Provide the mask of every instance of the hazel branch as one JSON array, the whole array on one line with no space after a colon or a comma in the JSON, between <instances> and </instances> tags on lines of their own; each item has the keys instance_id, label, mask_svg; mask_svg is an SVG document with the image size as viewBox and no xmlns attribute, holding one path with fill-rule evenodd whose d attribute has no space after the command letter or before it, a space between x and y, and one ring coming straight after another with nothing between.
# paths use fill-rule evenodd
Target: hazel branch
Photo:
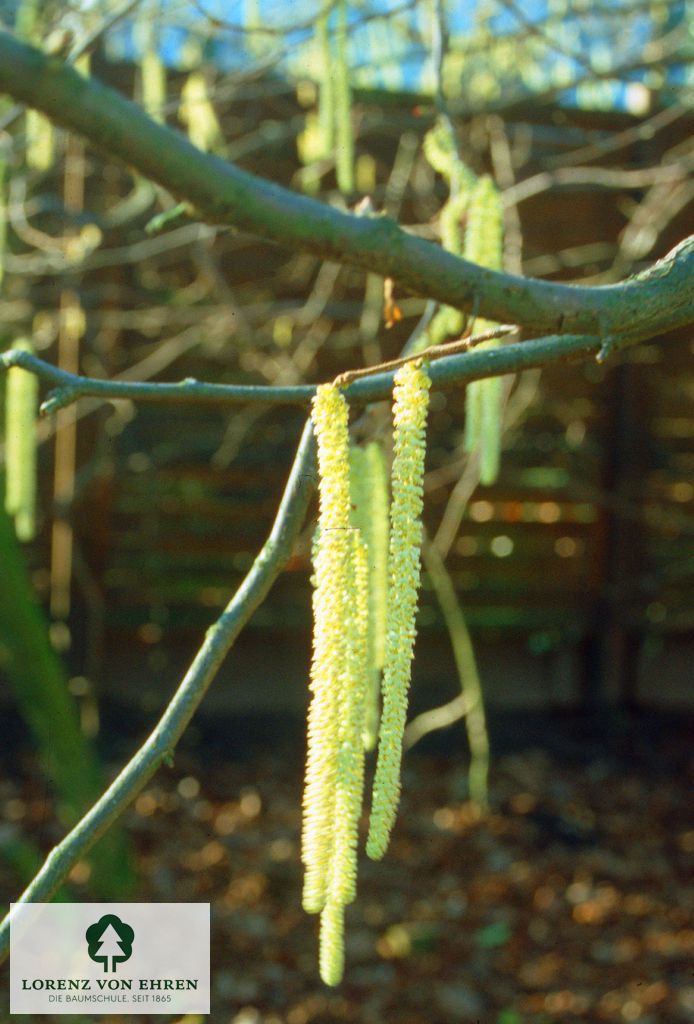
<instances>
[{"instance_id":1,"label":"hazel branch","mask_svg":"<svg viewBox=\"0 0 694 1024\"><path fill-rule=\"evenodd\" d=\"M491 351L468 350L470 341L466 339L432 349L382 365L342 375L337 379L351 378L343 393L353 407L391 398L395 369L410 359L431 361L429 371L433 387L449 388L475 380L541 367L557 362L598 355L604 340L595 335L551 335L527 341L512 343ZM113 381L84 377L61 370L34 355L18 349L10 349L0 354L0 371L19 366L36 374L40 379L54 386L40 408L43 414L50 414L85 397L99 398L105 401L123 399L136 401L222 405L245 403L263 403L308 406L316 391L316 386L310 384L286 386L260 385L232 385L201 382L191 378L175 383Z\"/></svg>"},{"instance_id":2,"label":"hazel branch","mask_svg":"<svg viewBox=\"0 0 694 1024\"><path fill-rule=\"evenodd\" d=\"M287 247L393 278L399 287L497 322L513 322L537 332L610 335L610 349L694 322L694 237L689 237L650 269L613 286L581 286L523 278L484 268L451 254L439 246L406 232L387 216L361 216L344 212L248 173L229 162L196 149L181 133L151 120L138 105L94 79L84 77L69 64L21 42L6 32L0 32L0 90L39 110L56 123L84 136L95 146L132 167L167 190L179 200L191 203L206 221L234 226Z\"/></svg>"}]
</instances>

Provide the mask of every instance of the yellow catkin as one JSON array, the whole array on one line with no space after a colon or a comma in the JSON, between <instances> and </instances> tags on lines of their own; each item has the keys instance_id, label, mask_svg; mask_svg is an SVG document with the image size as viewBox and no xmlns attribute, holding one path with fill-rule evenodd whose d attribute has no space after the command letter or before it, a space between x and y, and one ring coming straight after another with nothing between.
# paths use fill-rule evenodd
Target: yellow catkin
<instances>
[{"instance_id":1,"label":"yellow catkin","mask_svg":"<svg viewBox=\"0 0 694 1024\"><path fill-rule=\"evenodd\" d=\"M328 900L321 914L320 925L320 945L319 966L320 976L325 985L334 986L339 984L342 979L344 971L344 905Z\"/></svg>"},{"instance_id":2,"label":"yellow catkin","mask_svg":"<svg viewBox=\"0 0 694 1024\"><path fill-rule=\"evenodd\" d=\"M188 76L182 88L179 115L182 122L186 125L188 136L193 144L201 150L219 152L224 149L223 137L219 121L210 99L206 80L202 71L193 71Z\"/></svg>"},{"instance_id":3,"label":"yellow catkin","mask_svg":"<svg viewBox=\"0 0 694 1024\"><path fill-rule=\"evenodd\" d=\"M334 158L338 189L345 193L354 192L355 164L352 119L352 91L350 79L348 6L345 0L336 2L336 21L334 35L331 40L329 13L323 13L315 21L315 54L320 73L320 83L317 112L307 112L304 130L298 140L299 157L306 166L301 177L306 191L316 191L319 183L318 170L311 167L312 162Z\"/></svg>"},{"instance_id":4,"label":"yellow catkin","mask_svg":"<svg viewBox=\"0 0 694 1024\"><path fill-rule=\"evenodd\" d=\"M502 378L496 377L470 383L466 391L465 447L468 452L480 451L480 480L485 485L493 483L498 475L501 445L503 386ZM479 179L471 197L463 251L465 258L479 265L500 270L503 263L503 207L500 194L490 176L486 175ZM476 320L475 331L480 332L495 325L487 320ZM499 341L491 341L479 346L480 350L498 347Z\"/></svg>"},{"instance_id":5,"label":"yellow catkin","mask_svg":"<svg viewBox=\"0 0 694 1024\"><path fill-rule=\"evenodd\" d=\"M373 749L377 738L380 698L380 677L384 656L386 624L388 536L388 484L385 460L381 446L374 441L364 448L354 446L350 451L350 482L353 525L359 529L368 551L368 593L369 613L368 618L364 745L367 750Z\"/></svg>"},{"instance_id":6,"label":"yellow catkin","mask_svg":"<svg viewBox=\"0 0 694 1024\"><path fill-rule=\"evenodd\" d=\"M21 541L31 541L35 534L36 475L36 419L38 403L38 381L35 375L19 367L11 367L7 373L5 401L5 474L6 478L5 509L14 519L16 534ZM14 347L33 352L30 342L19 342Z\"/></svg>"},{"instance_id":7,"label":"yellow catkin","mask_svg":"<svg viewBox=\"0 0 694 1024\"><path fill-rule=\"evenodd\" d=\"M315 162L323 159L325 155L324 150L323 132L318 113L309 110L305 116L304 129L297 137L297 150L300 161L305 165L302 177L307 177L307 172L310 166ZM316 183L320 179L316 178Z\"/></svg>"},{"instance_id":8,"label":"yellow catkin","mask_svg":"<svg viewBox=\"0 0 694 1024\"><path fill-rule=\"evenodd\" d=\"M7 216L6 193L6 165L0 157L0 285L2 285L5 267L5 255L7 235Z\"/></svg>"},{"instance_id":9,"label":"yellow catkin","mask_svg":"<svg viewBox=\"0 0 694 1024\"><path fill-rule=\"evenodd\" d=\"M348 51L348 9L346 0L340 0L337 9L337 22L335 40L335 58L334 62L335 86L334 100L335 104L335 156L337 185L341 192L350 193L354 191L354 144L351 117L352 100L351 95L349 58Z\"/></svg>"},{"instance_id":10,"label":"yellow catkin","mask_svg":"<svg viewBox=\"0 0 694 1024\"><path fill-rule=\"evenodd\" d=\"M321 77L318 106L318 123L320 142L318 147L320 158L330 157L334 153L335 139L335 90L333 61L331 49L328 19L328 14L322 14L317 18L315 31L321 69Z\"/></svg>"},{"instance_id":11,"label":"yellow catkin","mask_svg":"<svg viewBox=\"0 0 694 1024\"><path fill-rule=\"evenodd\" d=\"M163 123L165 119L165 109L167 94L167 85L166 68L154 45L146 49L141 58L140 68L142 105L147 113L156 121Z\"/></svg>"},{"instance_id":12,"label":"yellow catkin","mask_svg":"<svg viewBox=\"0 0 694 1024\"><path fill-rule=\"evenodd\" d=\"M366 852L373 859L380 859L385 853L397 811L399 799L402 740L406 717L412 658L416 630L415 624L420 576L420 558L422 534L421 520L426 433L430 380L424 368L408 363L396 373L394 392L394 447L388 575L387 633L383 677L383 705L379 736L378 755Z\"/></svg>"},{"instance_id":13,"label":"yellow catkin","mask_svg":"<svg viewBox=\"0 0 694 1024\"><path fill-rule=\"evenodd\" d=\"M441 209L439 221L441 243L447 250L459 255L463 246L462 225L477 178L460 158L450 119L440 116L425 136L423 144L424 153L431 166L444 177L449 189L449 198ZM441 306L418 344L422 348L443 343L448 338L461 332L464 324L464 315L458 310L449 306Z\"/></svg>"},{"instance_id":14,"label":"yellow catkin","mask_svg":"<svg viewBox=\"0 0 694 1024\"><path fill-rule=\"evenodd\" d=\"M328 901L344 904L352 902L356 896L358 827L362 808L364 776L364 753L363 740L367 645L368 603L368 573L367 550L358 530L354 529L351 534L351 553L349 601L345 623L347 654L342 689L338 701L338 742L333 823L333 850L328 895Z\"/></svg>"},{"instance_id":15,"label":"yellow catkin","mask_svg":"<svg viewBox=\"0 0 694 1024\"><path fill-rule=\"evenodd\" d=\"M34 170L44 172L51 168L54 162L54 151L55 133L53 125L45 116L34 110L28 110L26 114L26 161L28 166Z\"/></svg>"},{"instance_id":16,"label":"yellow catkin","mask_svg":"<svg viewBox=\"0 0 694 1024\"><path fill-rule=\"evenodd\" d=\"M489 175L484 175L476 183L470 201L464 245L464 257L482 266L497 269L501 268L503 253L503 206L500 193Z\"/></svg>"},{"instance_id":17,"label":"yellow catkin","mask_svg":"<svg viewBox=\"0 0 694 1024\"><path fill-rule=\"evenodd\" d=\"M308 719L308 746L303 806L302 859L305 866L303 905L308 912L319 912L325 904L334 843L333 824L338 747L339 701L346 671L347 651L345 623L349 601L351 544L348 442L348 407L339 390L332 385L322 385L317 390L313 405L312 416L317 439L319 476L319 538L316 546L315 569L313 653L310 684L312 696Z\"/></svg>"},{"instance_id":18,"label":"yellow catkin","mask_svg":"<svg viewBox=\"0 0 694 1024\"><path fill-rule=\"evenodd\" d=\"M333 849L332 820L336 768L338 715L337 695L328 683L329 651L323 636L329 625L322 613L321 600L325 600L325 594L320 595L317 588L314 592L314 647L312 677L318 677L311 684L312 693L307 726L307 756L303 799L302 860L305 868L302 904L307 913L318 913L325 904L329 870Z\"/></svg>"},{"instance_id":19,"label":"yellow catkin","mask_svg":"<svg viewBox=\"0 0 694 1024\"><path fill-rule=\"evenodd\" d=\"M54 127L48 119L36 110L28 109L25 116L25 132L26 146L25 155L27 167L43 173L52 166L54 161ZM15 23L15 30L18 36L33 45L40 46L45 36L45 12L41 9L48 6L35 0L21 0L16 6Z\"/></svg>"}]
</instances>

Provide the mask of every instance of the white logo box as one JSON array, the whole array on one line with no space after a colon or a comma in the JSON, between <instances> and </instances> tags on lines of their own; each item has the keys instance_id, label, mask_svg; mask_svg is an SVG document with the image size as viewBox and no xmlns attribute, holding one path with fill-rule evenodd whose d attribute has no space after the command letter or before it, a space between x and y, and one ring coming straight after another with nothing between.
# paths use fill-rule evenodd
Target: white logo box
<instances>
[{"instance_id":1,"label":"white logo box","mask_svg":"<svg viewBox=\"0 0 694 1024\"><path fill-rule=\"evenodd\" d=\"M30 903L11 905L10 932L10 1014L105 1014L210 1013L210 905L206 903Z\"/></svg>"}]
</instances>

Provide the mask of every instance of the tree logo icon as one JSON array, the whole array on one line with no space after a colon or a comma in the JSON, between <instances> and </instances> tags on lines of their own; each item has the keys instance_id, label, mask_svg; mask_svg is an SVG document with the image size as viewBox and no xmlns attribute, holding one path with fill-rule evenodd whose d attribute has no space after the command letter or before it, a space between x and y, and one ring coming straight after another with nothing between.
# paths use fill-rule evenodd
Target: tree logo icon
<instances>
[{"instance_id":1,"label":"tree logo icon","mask_svg":"<svg viewBox=\"0 0 694 1024\"><path fill-rule=\"evenodd\" d=\"M111 972L115 972L117 964L128 960L132 953L132 946L134 938L134 931L132 927L113 914L107 914L88 927L85 934L88 944L88 953L93 962L103 962L105 972L109 972L109 960Z\"/></svg>"}]
</instances>

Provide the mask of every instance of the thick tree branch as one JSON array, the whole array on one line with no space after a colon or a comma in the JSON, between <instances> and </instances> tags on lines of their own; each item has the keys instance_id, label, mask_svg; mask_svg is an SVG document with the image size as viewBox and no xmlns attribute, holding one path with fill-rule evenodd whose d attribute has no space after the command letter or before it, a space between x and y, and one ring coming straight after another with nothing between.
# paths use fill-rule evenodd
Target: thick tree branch
<instances>
[{"instance_id":1,"label":"thick tree branch","mask_svg":"<svg viewBox=\"0 0 694 1024\"><path fill-rule=\"evenodd\" d=\"M234 225L285 246L391 277L403 288L493 320L518 323L536 331L601 335L612 348L694 322L694 238L689 238L650 270L615 286L583 287L521 278L488 270L454 256L440 247L405 232L390 218L347 214L252 175L219 158L198 151L182 134L152 121L138 106L96 80L84 78L72 67L16 40L7 32L0 32L0 90L46 114L52 120L81 134L112 157L118 158L196 207L202 217L217 223Z\"/></svg>"},{"instance_id":2,"label":"thick tree branch","mask_svg":"<svg viewBox=\"0 0 694 1024\"><path fill-rule=\"evenodd\" d=\"M52 850L43 866L17 902L44 902L50 899L78 860L85 855L142 789L162 763L170 759L177 743L241 630L265 598L291 552L296 538L303 524L314 481L313 471L315 446L311 424L309 420L304 429L297 453L271 533L249 572L220 617L208 630L202 645L169 705L150 736L102 796L64 839ZM0 963L9 950L10 915L0 924Z\"/></svg>"}]
</instances>

